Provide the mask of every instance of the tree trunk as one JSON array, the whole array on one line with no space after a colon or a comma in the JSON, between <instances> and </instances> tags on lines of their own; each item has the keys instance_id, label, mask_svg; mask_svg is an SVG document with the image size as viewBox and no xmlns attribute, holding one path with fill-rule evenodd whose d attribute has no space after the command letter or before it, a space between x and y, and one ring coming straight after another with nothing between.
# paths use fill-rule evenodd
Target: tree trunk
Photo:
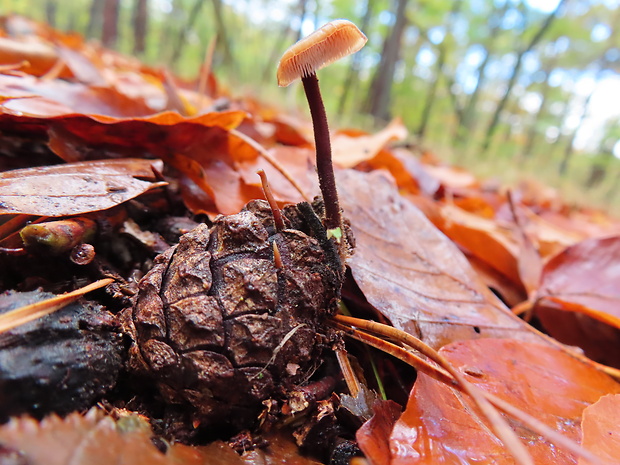
<instances>
[{"instance_id":1,"label":"tree trunk","mask_svg":"<svg viewBox=\"0 0 620 465\"><path fill-rule=\"evenodd\" d=\"M57 27L56 26L57 3L55 0L47 0L46 5L45 3L46 20L49 25L53 28Z\"/></svg>"},{"instance_id":2,"label":"tree trunk","mask_svg":"<svg viewBox=\"0 0 620 465\"><path fill-rule=\"evenodd\" d=\"M547 110L549 95L551 88L548 80L551 74L551 70L555 68L557 60L555 56L550 63L545 80L540 91L541 99L541 103L533 119L530 123L527 133L524 148L521 154L521 159L524 160L530 158L537 141L542 118L545 114Z\"/></svg>"},{"instance_id":3,"label":"tree trunk","mask_svg":"<svg viewBox=\"0 0 620 465\"><path fill-rule=\"evenodd\" d=\"M300 0L299 4L300 6L300 22L299 27L297 33L296 41L298 41L302 38L303 32L303 23L305 20L307 12L307 0Z\"/></svg>"},{"instance_id":4,"label":"tree trunk","mask_svg":"<svg viewBox=\"0 0 620 465\"><path fill-rule=\"evenodd\" d=\"M499 10L494 11L489 20L490 29L488 34L489 40L485 48L485 55L477 70L477 80L473 91L467 102L460 113L457 113L458 128L457 129L457 142L462 142L464 138L474 130L476 120L475 115L479 97L486 81L486 69L489 63L495 47L495 42L499 36L502 19L511 3L506 1Z\"/></svg>"},{"instance_id":5,"label":"tree trunk","mask_svg":"<svg viewBox=\"0 0 620 465\"><path fill-rule=\"evenodd\" d=\"M183 50L183 46L186 41L187 36L188 32L192 29L196 21L201 9L205 2L202 0L195 0L195 1L190 11L186 24L182 26L177 37L177 40L173 49L172 54L170 61L171 66L175 66L177 62L180 57Z\"/></svg>"},{"instance_id":6,"label":"tree trunk","mask_svg":"<svg viewBox=\"0 0 620 465\"><path fill-rule=\"evenodd\" d=\"M134 32L134 45L133 50L135 54L144 54L146 47L146 39L148 24L148 0L136 0L134 8L133 22Z\"/></svg>"},{"instance_id":7,"label":"tree trunk","mask_svg":"<svg viewBox=\"0 0 620 465\"><path fill-rule=\"evenodd\" d=\"M223 57L223 61L230 71L233 69L235 61L233 57L232 50L226 26L224 21L222 9L222 0L212 0L217 30L218 42L221 46Z\"/></svg>"},{"instance_id":8,"label":"tree trunk","mask_svg":"<svg viewBox=\"0 0 620 465\"><path fill-rule=\"evenodd\" d=\"M438 47L439 54L436 62L434 79L430 85L427 98L422 112L420 124L417 131L418 139L423 140L427 129L431 114L432 109L435 102L439 80L445 74L444 69L447 53L447 48L446 44L449 39L454 21L460 10L462 2L461 0L455 0L449 13L446 30L446 34L442 42Z\"/></svg>"},{"instance_id":9,"label":"tree trunk","mask_svg":"<svg viewBox=\"0 0 620 465\"><path fill-rule=\"evenodd\" d=\"M372 82L366 105L367 110L377 121L386 121L390 119L390 101L392 85L395 70L400 54L402 39L407 23L407 19L405 13L408 0L397 0L395 16L396 20L390 34L387 35L384 44L380 62L376 69Z\"/></svg>"},{"instance_id":10,"label":"tree trunk","mask_svg":"<svg viewBox=\"0 0 620 465\"><path fill-rule=\"evenodd\" d=\"M583 103L582 111L579 118L579 123L572 133L565 148L563 157L558 169L559 175L564 175L567 171L570 160L574 152L574 141L579 130L589 113L589 108L591 99L595 92L602 74L603 66L596 75L596 82L591 92L587 96Z\"/></svg>"},{"instance_id":11,"label":"tree trunk","mask_svg":"<svg viewBox=\"0 0 620 465\"><path fill-rule=\"evenodd\" d=\"M114 48L118 39L118 25L120 5L120 0L104 0L103 11L102 41L103 45L110 48Z\"/></svg>"},{"instance_id":12,"label":"tree trunk","mask_svg":"<svg viewBox=\"0 0 620 465\"><path fill-rule=\"evenodd\" d=\"M359 69L363 52L358 52L353 55L343 86L343 90L339 101L337 113L340 117L344 112L344 110L348 96L355 91L359 82ZM360 29L363 31L367 29L372 15L372 0L367 0L366 3L365 12L361 22Z\"/></svg>"},{"instance_id":13,"label":"tree trunk","mask_svg":"<svg viewBox=\"0 0 620 465\"><path fill-rule=\"evenodd\" d=\"M540 41L545 33L549 28L559 12L566 0L560 0L554 11L550 13L536 33L527 45L518 53L516 62L503 95L494 113L485 135L481 151L486 152L488 148L499 123L503 111L507 103L521 68L523 57L528 52Z\"/></svg>"},{"instance_id":14,"label":"tree trunk","mask_svg":"<svg viewBox=\"0 0 620 465\"><path fill-rule=\"evenodd\" d=\"M84 34L86 37L97 38L101 37L103 12L104 2L101 0L92 0L92 2L89 11L89 20L88 24L87 29Z\"/></svg>"},{"instance_id":15,"label":"tree trunk","mask_svg":"<svg viewBox=\"0 0 620 465\"><path fill-rule=\"evenodd\" d=\"M184 13L181 7L181 0L172 0L171 5L171 10L160 28L157 48L159 57L165 57L165 61L170 65L172 61L173 45L175 42L173 39L180 23L183 21Z\"/></svg>"}]
</instances>

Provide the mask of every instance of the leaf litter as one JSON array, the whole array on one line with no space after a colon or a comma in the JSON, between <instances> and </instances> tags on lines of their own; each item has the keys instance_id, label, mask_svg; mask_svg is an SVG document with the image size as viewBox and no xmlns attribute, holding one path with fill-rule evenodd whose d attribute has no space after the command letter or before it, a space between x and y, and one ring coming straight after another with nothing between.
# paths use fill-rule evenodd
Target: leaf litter
<instances>
[{"instance_id":1,"label":"leaf litter","mask_svg":"<svg viewBox=\"0 0 620 465\"><path fill-rule=\"evenodd\" d=\"M388 322L437 348L473 383L490 390L579 442L582 411L591 412L601 396L618 392L618 384L601 371L602 367L570 355L509 312L504 302L517 300L525 284L534 316L553 337L583 349L597 361L616 364L617 360L603 356L617 347L615 253L620 224L598 212L569 206L546 188L526 183L514 189L512 211L506 191L479 181L463 169L443 165L428 154L390 145L407 136L402 124L395 122L373 136L350 128L335 136L336 162L348 167L337 176L343 205L357 239L357 252L349 261L352 277L345 294L351 312ZM30 155L0 161L4 213L3 234L14 242L19 225L38 218L88 214L104 226L93 243L98 255L90 266L77 269L62 257L54 257L55 275L45 270L53 261L48 255L1 256L0 282L3 292L18 285L24 289L75 290L75 283L113 276L117 281L104 301L112 312L126 306L135 291L131 274L148 272L154 252L122 235L122 218L135 217L138 229L158 231L158 215L184 225L192 214L233 214L262 194L252 170L265 167L279 203L299 202L301 192L316 193L308 125L256 101L225 98L225 106L215 109L212 98L197 93L187 84L115 53L15 16L6 21L28 25L38 46L8 38L0 44L0 65L9 65L0 76L0 129L5 137L3 151ZM434 463L433 459L475 454L481 459L512 463L502 444L489 430L466 396L419 373L404 414L399 420L396 404L385 404L374 411L378 417L358 431L358 440L372 463ZM206 446L172 445L164 454L152 444L149 428L120 432L121 418L93 409L85 415L74 413L63 419L52 416L41 421L12 418L0 431L5 456L39 463L69 463L88 451L117 463L136 463L136 453L153 463L204 463L206 453L210 463L248 463L220 441ZM542 457L550 463L575 463L577 459L511 420L535 459ZM544 263L539 283L524 271L521 256L524 229ZM591 433L592 413L583 419L584 446L605 458L604 435ZM466 256L480 260L511 293L511 300L496 286L493 294ZM415 381L408 371L388 373L391 361L380 359L379 372L408 387ZM250 137L280 164L276 170L262 152L233 134L237 130ZM304 463L295 446L287 442L285 460ZM257 461L270 463L283 457L258 456L266 450L252 446ZM74 183L93 168L98 180L89 184ZM11 49L28 58L30 69L18 63ZM61 179L39 190L54 173ZM104 183L106 176L113 176L115 189ZM303 187L292 187L283 171ZM272 451L282 440L271 437ZM515 210L523 213L528 220L516 219ZM129 405L122 395L111 400ZM386 461L385 450L391 451L392 461ZM500 255L488 246L493 240ZM596 323L583 323L583 314ZM454 419L449 424L436 415Z\"/></svg>"}]
</instances>

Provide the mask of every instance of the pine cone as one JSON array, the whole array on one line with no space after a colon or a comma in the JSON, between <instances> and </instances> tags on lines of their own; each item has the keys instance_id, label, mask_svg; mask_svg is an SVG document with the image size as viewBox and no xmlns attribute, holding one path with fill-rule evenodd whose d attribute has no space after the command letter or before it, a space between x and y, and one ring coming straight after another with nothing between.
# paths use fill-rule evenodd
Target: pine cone
<instances>
[{"instance_id":1,"label":"pine cone","mask_svg":"<svg viewBox=\"0 0 620 465\"><path fill-rule=\"evenodd\" d=\"M335 312L343 279L343 265L336 249L311 206L306 203L285 207L283 214L287 229L276 231L271 211L266 201L252 201L239 214L217 217L211 229L202 224L180 238L180 242L156 258L154 266L139 284L139 292L132 312L129 331L135 342L130 352L130 369L154 380L164 400L173 404L190 404L192 422L204 425L224 423L237 429L250 427L266 399L279 397L306 379L319 363L321 351L333 339L323 323L324 319ZM282 259L273 258L276 246Z\"/></svg>"}]
</instances>

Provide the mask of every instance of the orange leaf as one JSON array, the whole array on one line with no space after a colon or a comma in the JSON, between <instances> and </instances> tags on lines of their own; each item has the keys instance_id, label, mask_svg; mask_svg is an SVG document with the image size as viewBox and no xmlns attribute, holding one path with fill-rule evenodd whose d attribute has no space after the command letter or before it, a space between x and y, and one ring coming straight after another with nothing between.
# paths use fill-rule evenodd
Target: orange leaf
<instances>
[{"instance_id":1,"label":"orange leaf","mask_svg":"<svg viewBox=\"0 0 620 465\"><path fill-rule=\"evenodd\" d=\"M581 415L586 406L595 402L602 396L609 393L620 393L620 384L594 368L569 356L562 351L551 347L505 339L483 339L452 343L439 351L472 383L484 390L497 396L548 425L574 441L579 441ZM476 415L472 402L466 397L451 388L424 375L419 374L404 414L395 425L391 435L390 446L393 465L452 463L479 463L512 464L513 460L496 437L489 432L488 425ZM551 444L514 420L512 424L537 464L562 464L576 463L575 457Z\"/></svg>"},{"instance_id":2,"label":"orange leaf","mask_svg":"<svg viewBox=\"0 0 620 465\"><path fill-rule=\"evenodd\" d=\"M483 261L503 274L515 283L521 283L517 263L518 247L510 231L506 227L502 228L497 222L468 212L452 205L441 205L441 218L436 224L447 236Z\"/></svg>"},{"instance_id":3,"label":"orange leaf","mask_svg":"<svg viewBox=\"0 0 620 465\"><path fill-rule=\"evenodd\" d=\"M401 413L401 409L399 405L391 401L378 401L373 406L374 414L372 418L361 426L356 433L356 438L360 447L369 461L374 465L389 465L390 461L390 447L389 443L390 435L394 425Z\"/></svg>"},{"instance_id":4,"label":"orange leaf","mask_svg":"<svg viewBox=\"0 0 620 465\"><path fill-rule=\"evenodd\" d=\"M611 237L588 239L569 247L549 260L544 267L539 289L535 296L537 314L545 328L552 336L567 344L577 345L583 348L586 354L598 361L616 366L620 365L620 359L616 350L620 341L620 288L617 283L620 276L620 235Z\"/></svg>"},{"instance_id":5,"label":"orange leaf","mask_svg":"<svg viewBox=\"0 0 620 465\"><path fill-rule=\"evenodd\" d=\"M620 453L620 426L618 422L618 413L620 410L620 394L611 394L602 397L596 402L584 409L581 426L582 432L582 446L593 452L603 460L607 460L610 464L617 463ZM590 462L580 458L579 465L590 465Z\"/></svg>"},{"instance_id":6,"label":"orange leaf","mask_svg":"<svg viewBox=\"0 0 620 465\"><path fill-rule=\"evenodd\" d=\"M335 134L332 141L332 146L334 163L339 166L345 168L351 168L364 161L367 161L373 158L390 142L394 140L401 140L406 137L407 131L401 120L398 118L388 124L383 130L371 135L364 134L364 135L351 136L340 133Z\"/></svg>"}]
</instances>

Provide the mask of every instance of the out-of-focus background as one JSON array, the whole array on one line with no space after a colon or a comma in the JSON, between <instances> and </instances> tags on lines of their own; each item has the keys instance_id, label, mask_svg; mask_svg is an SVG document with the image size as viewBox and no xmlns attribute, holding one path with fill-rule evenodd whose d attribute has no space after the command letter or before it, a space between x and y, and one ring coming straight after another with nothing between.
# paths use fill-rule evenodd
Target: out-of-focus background
<instances>
[{"instance_id":1,"label":"out-of-focus background","mask_svg":"<svg viewBox=\"0 0 620 465\"><path fill-rule=\"evenodd\" d=\"M303 111L300 85L287 90L277 89L275 71L280 56L290 44L333 18L346 18L355 22L369 37L368 45L354 56L322 70L319 75L332 126L373 129L400 115L411 133L411 144L486 177L494 177L510 183L526 175L559 189L567 199L602 206L617 214L620 210L615 201L620 195L620 0L165 0L2 0L3 14L19 13L66 31L74 31L156 66L166 66L187 79L195 78L213 43L212 68L219 81L233 96L250 94L285 108Z\"/></svg>"}]
</instances>

